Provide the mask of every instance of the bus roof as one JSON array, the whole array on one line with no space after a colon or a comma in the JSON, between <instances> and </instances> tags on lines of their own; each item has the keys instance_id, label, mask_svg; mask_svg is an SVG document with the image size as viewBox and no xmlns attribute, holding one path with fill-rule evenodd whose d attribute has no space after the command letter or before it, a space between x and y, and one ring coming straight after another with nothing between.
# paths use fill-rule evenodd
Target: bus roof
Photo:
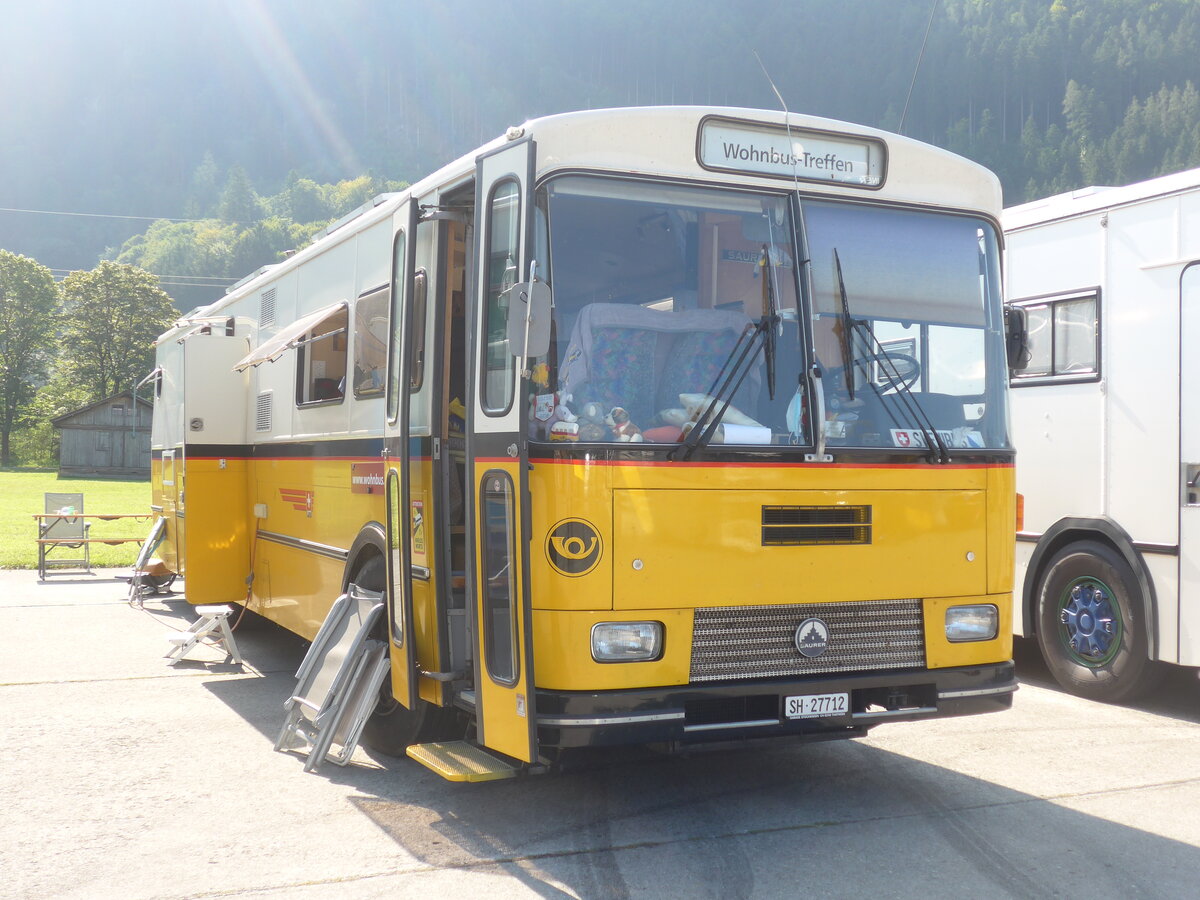
<instances>
[{"instance_id":1,"label":"bus roof","mask_svg":"<svg viewBox=\"0 0 1200 900\"><path fill-rule=\"evenodd\" d=\"M524 137L537 141L537 178L562 169L633 175L641 174L774 188L793 186L787 179L745 171L733 172L703 166L699 158L698 135L705 120L720 119L749 126L786 127L810 133L876 142L886 148L886 175L877 187L850 186L843 182L800 181L797 185L804 193L848 195L869 199L979 212L998 219L1002 205L998 178L985 167L943 149L885 131L831 119L779 111L723 107L669 106L603 109L563 113L532 119L462 156L397 193L380 195L319 233L310 244L280 263L265 266L228 289L226 296L189 314L158 339L161 343L194 326L194 321L220 316L226 308L336 243L392 215L407 197L420 198L473 175L477 158Z\"/></svg>"},{"instance_id":2,"label":"bus roof","mask_svg":"<svg viewBox=\"0 0 1200 900\"><path fill-rule=\"evenodd\" d=\"M1017 205L1004 210L1002 220L1005 231L1013 231L1089 213L1102 211L1193 190L1200 186L1200 167L1119 187L1092 186Z\"/></svg>"}]
</instances>

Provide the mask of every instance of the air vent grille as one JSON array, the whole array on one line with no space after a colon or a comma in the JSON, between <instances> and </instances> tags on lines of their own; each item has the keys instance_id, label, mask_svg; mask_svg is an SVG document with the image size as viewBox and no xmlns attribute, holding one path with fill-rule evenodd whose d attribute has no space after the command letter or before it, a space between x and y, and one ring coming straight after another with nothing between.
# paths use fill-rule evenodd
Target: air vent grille
<instances>
[{"instance_id":1,"label":"air vent grille","mask_svg":"<svg viewBox=\"0 0 1200 900\"><path fill-rule=\"evenodd\" d=\"M260 299L260 309L259 326L269 326L275 324L276 306L276 288L272 287L262 292Z\"/></svg>"},{"instance_id":2,"label":"air vent grille","mask_svg":"<svg viewBox=\"0 0 1200 900\"><path fill-rule=\"evenodd\" d=\"M690 681L698 682L925 667L924 626L921 600L898 600L826 603L773 606L702 608L695 609ZM819 618L829 630L828 650L811 659L800 654L794 639L797 627L808 618Z\"/></svg>"},{"instance_id":3,"label":"air vent grille","mask_svg":"<svg viewBox=\"0 0 1200 900\"><path fill-rule=\"evenodd\" d=\"M271 431L273 426L273 391L268 391L257 394L255 428L256 432L264 432Z\"/></svg>"},{"instance_id":4,"label":"air vent grille","mask_svg":"<svg viewBox=\"0 0 1200 900\"><path fill-rule=\"evenodd\" d=\"M762 506L762 546L784 546L838 544L870 544L872 540L872 506Z\"/></svg>"}]
</instances>

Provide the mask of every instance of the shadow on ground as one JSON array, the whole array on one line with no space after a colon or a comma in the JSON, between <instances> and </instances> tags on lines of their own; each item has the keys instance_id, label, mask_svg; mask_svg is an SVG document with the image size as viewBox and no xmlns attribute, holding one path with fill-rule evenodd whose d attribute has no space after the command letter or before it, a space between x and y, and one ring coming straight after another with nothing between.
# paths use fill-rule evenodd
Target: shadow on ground
<instances>
[{"instance_id":1,"label":"shadow on ground","mask_svg":"<svg viewBox=\"0 0 1200 900\"><path fill-rule=\"evenodd\" d=\"M303 775L297 756L296 778L320 777L355 789L350 802L425 868L501 868L531 893L547 897L622 898L636 896L740 897L789 895L921 897L1038 897L1074 895L1079 887L1091 898L1189 896L1200 867L1200 850L1189 844L1068 808L1061 798L1046 799L870 745L869 740L810 745L790 743L666 757L639 748L617 754L577 754L551 775L478 785L451 785L409 760L370 755L376 765L324 766L318 776ZM242 653L265 678L212 680L207 687L264 735L263 753L270 753L306 642L253 614L242 621L237 634ZM1177 681L1141 709L1197 723L1195 674L1179 672ZM1031 642L1016 642L1020 675L1028 684L1055 687Z\"/></svg>"}]
</instances>

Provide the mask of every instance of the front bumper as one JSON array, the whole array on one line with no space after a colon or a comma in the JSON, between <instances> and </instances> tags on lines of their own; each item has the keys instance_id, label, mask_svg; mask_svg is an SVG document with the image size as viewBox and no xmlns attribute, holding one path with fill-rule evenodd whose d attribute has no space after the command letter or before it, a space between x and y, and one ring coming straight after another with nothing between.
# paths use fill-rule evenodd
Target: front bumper
<instances>
[{"instance_id":1,"label":"front bumper","mask_svg":"<svg viewBox=\"0 0 1200 900\"><path fill-rule=\"evenodd\" d=\"M754 680L664 688L597 692L538 691L536 699L538 738L541 747L607 746L667 742L695 743L789 736L812 741L860 736L879 723L976 714L1010 709L1017 682L1012 661L979 666L838 676L823 678ZM786 719L783 702L788 696L848 692L850 709L842 716L812 719Z\"/></svg>"}]
</instances>

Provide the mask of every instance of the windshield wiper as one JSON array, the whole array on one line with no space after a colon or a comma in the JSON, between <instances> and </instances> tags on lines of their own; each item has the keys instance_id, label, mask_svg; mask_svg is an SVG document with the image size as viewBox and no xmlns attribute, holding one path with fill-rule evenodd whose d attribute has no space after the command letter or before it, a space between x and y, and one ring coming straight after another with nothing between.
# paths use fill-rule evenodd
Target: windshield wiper
<instances>
[{"instance_id":1,"label":"windshield wiper","mask_svg":"<svg viewBox=\"0 0 1200 900\"><path fill-rule=\"evenodd\" d=\"M851 316L838 251L834 248L833 253L839 303L839 320L834 329L838 337L843 360L843 371L846 376L844 380L849 399L853 401L855 397L854 393L852 337L855 323Z\"/></svg>"},{"instance_id":2,"label":"windshield wiper","mask_svg":"<svg viewBox=\"0 0 1200 900\"><path fill-rule=\"evenodd\" d=\"M670 458L687 460L697 448L705 446L710 442L743 382L750 372L761 348L766 366L767 385L770 399L775 399L775 368L777 331L781 328L781 318L778 312L771 275L769 249L764 243L759 265L764 268L763 313L757 321L745 327L717 375L708 393L709 401L680 446L671 452ZM719 407L720 411L714 415L714 410Z\"/></svg>"},{"instance_id":3,"label":"windshield wiper","mask_svg":"<svg viewBox=\"0 0 1200 900\"><path fill-rule=\"evenodd\" d=\"M896 396L902 400L906 412L918 426L925 437L927 446L931 452L937 451L936 461L940 464L950 463L949 450L937 429L911 388L911 373L906 377L901 375L895 362L870 329L861 328L875 347L870 348L870 358L881 366L884 376L896 392ZM878 397L883 398L878 385L870 382ZM896 418L889 410L889 414L896 422Z\"/></svg>"},{"instance_id":4,"label":"windshield wiper","mask_svg":"<svg viewBox=\"0 0 1200 900\"><path fill-rule=\"evenodd\" d=\"M760 265L763 269L763 307L759 325L763 330L763 348L769 399L773 401L775 397L775 370L777 339L782 330L782 320L779 314L774 288L774 274L768 246L763 244Z\"/></svg>"},{"instance_id":5,"label":"windshield wiper","mask_svg":"<svg viewBox=\"0 0 1200 900\"><path fill-rule=\"evenodd\" d=\"M860 365L867 376L867 382L882 401L883 395L878 386L871 378L865 363L873 361L882 367L890 387L894 388L906 412L922 433L929 451L936 452L936 461L940 464L950 463L949 450L935 426L911 389L910 382L901 376L895 364L871 329L851 316L839 257L835 247L834 258L840 309L839 335L843 357L846 389L850 399L854 400L854 363ZM856 334L865 346L866 355L858 360L854 356L854 338ZM900 425L892 411L887 411L895 424Z\"/></svg>"}]
</instances>

